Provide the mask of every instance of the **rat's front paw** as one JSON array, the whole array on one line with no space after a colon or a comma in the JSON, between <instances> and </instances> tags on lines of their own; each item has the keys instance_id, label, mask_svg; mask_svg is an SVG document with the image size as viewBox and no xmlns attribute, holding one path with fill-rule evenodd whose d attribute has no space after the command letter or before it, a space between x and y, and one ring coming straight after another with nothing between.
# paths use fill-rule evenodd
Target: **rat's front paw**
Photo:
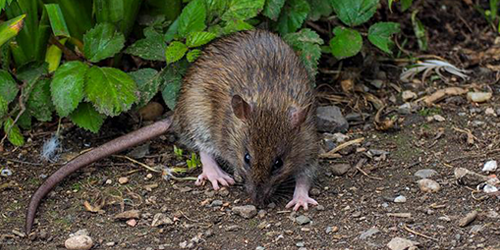
<instances>
[{"instance_id":1,"label":"rat's front paw","mask_svg":"<svg viewBox=\"0 0 500 250\"><path fill-rule=\"evenodd\" d=\"M199 175L197 180L194 185L204 185L205 181L208 180L211 182L214 190L218 190L220 187L219 188L219 183L223 186L228 186L234 184L234 180L226 173L223 170L219 169L219 171L206 171L204 170L202 174Z\"/></svg>"},{"instance_id":2,"label":"rat's front paw","mask_svg":"<svg viewBox=\"0 0 500 250\"><path fill-rule=\"evenodd\" d=\"M305 195L295 196L295 194L293 198L286 206L286 208L289 208L293 206L293 210L296 211L298 211L302 206L306 211L308 210L308 206L309 204L314 205L318 205L318 202L311 198L307 195L303 196Z\"/></svg>"}]
</instances>

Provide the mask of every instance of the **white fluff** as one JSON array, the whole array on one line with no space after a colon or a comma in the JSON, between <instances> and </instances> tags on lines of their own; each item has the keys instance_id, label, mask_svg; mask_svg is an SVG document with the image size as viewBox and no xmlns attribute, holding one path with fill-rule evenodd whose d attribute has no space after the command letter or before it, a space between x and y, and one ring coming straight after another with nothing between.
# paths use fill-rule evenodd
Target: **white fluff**
<instances>
[{"instance_id":1,"label":"white fluff","mask_svg":"<svg viewBox=\"0 0 500 250\"><path fill-rule=\"evenodd\" d=\"M57 161L60 155L59 155L61 151L61 145L60 143L57 135L54 135L42 145L41 158L45 161L53 162Z\"/></svg>"}]
</instances>

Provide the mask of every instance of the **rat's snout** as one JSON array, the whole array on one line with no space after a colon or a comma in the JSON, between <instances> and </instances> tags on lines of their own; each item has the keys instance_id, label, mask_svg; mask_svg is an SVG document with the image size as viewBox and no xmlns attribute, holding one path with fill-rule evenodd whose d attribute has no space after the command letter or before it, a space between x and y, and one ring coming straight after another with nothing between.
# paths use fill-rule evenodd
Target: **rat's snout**
<instances>
[{"instance_id":1,"label":"rat's snout","mask_svg":"<svg viewBox=\"0 0 500 250\"><path fill-rule=\"evenodd\" d=\"M252 201L255 205L262 206L267 204L271 195L271 188L270 188L265 185L259 184L257 185L248 185L247 187L247 191L250 195Z\"/></svg>"}]
</instances>

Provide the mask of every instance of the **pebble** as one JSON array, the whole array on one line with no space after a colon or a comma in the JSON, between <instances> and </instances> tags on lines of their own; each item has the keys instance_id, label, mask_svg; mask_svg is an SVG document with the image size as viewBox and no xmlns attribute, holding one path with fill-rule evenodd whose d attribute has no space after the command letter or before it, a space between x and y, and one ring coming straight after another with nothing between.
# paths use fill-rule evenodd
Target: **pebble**
<instances>
[{"instance_id":1,"label":"pebble","mask_svg":"<svg viewBox=\"0 0 500 250\"><path fill-rule=\"evenodd\" d=\"M401 105L400 105L397 110L399 114L404 115L408 115L412 113L412 107L410 103L405 103Z\"/></svg>"},{"instance_id":2,"label":"pebble","mask_svg":"<svg viewBox=\"0 0 500 250\"><path fill-rule=\"evenodd\" d=\"M276 206L277 205L273 202L270 203L266 206L270 209L274 209Z\"/></svg>"},{"instance_id":3,"label":"pebble","mask_svg":"<svg viewBox=\"0 0 500 250\"><path fill-rule=\"evenodd\" d=\"M433 119L439 122L442 122L446 120L443 116L437 114L433 116Z\"/></svg>"},{"instance_id":4,"label":"pebble","mask_svg":"<svg viewBox=\"0 0 500 250\"><path fill-rule=\"evenodd\" d=\"M221 200L214 200L210 205L210 207L216 207L221 206L223 205L223 201Z\"/></svg>"},{"instance_id":5,"label":"pebble","mask_svg":"<svg viewBox=\"0 0 500 250\"><path fill-rule=\"evenodd\" d=\"M152 178L154 176L150 173L149 172L146 176L147 181L148 180Z\"/></svg>"},{"instance_id":6,"label":"pebble","mask_svg":"<svg viewBox=\"0 0 500 250\"><path fill-rule=\"evenodd\" d=\"M115 245L117 243L113 242L108 242L104 244L107 245L105 246L111 247Z\"/></svg>"},{"instance_id":7,"label":"pebble","mask_svg":"<svg viewBox=\"0 0 500 250\"><path fill-rule=\"evenodd\" d=\"M137 220L133 219L129 219L131 220L127 220L126 223L128 225L131 227L135 227L137 224Z\"/></svg>"},{"instance_id":8,"label":"pebble","mask_svg":"<svg viewBox=\"0 0 500 250\"><path fill-rule=\"evenodd\" d=\"M305 243L301 241L299 243L298 241L295 245L298 247L304 247L305 245Z\"/></svg>"},{"instance_id":9,"label":"pebble","mask_svg":"<svg viewBox=\"0 0 500 250\"><path fill-rule=\"evenodd\" d=\"M124 184L128 183L129 179L126 177L120 177L118 180L119 183L123 185Z\"/></svg>"},{"instance_id":10,"label":"pebble","mask_svg":"<svg viewBox=\"0 0 500 250\"><path fill-rule=\"evenodd\" d=\"M483 192L488 193L494 193L498 192L498 188L495 186L488 184L486 184L483 188Z\"/></svg>"},{"instance_id":11,"label":"pebble","mask_svg":"<svg viewBox=\"0 0 500 250\"><path fill-rule=\"evenodd\" d=\"M421 169L414 173L414 177L415 176L421 179L428 179L439 174L438 173L436 170L432 169Z\"/></svg>"},{"instance_id":12,"label":"pebble","mask_svg":"<svg viewBox=\"0 0 500 250\"><path fill-rule=\"evenodd\" d=\"M207 229L204 234L206 238L210 237L214 235L214 233L212 229Z\"/></svg>"},{"instance_id":13,"label":"pebble","mask_svg":"<svg viewBox=\"0 0 500 250\"><path fill-rule=\"evenodd\" d=\"M316 196L320 195L321 191L317 188L311 188L310 193L312 196Z\"/></svg>"},{"instance_id":14,"label":"pebble","mask_svg":"<svg viewBox=\"0 0 500 250\"><path fill-rule=\"evenodd\" d=\"M429 179L422 179L417 181L420 189L424 192L436 192L440 190L441 189L440 185L436 181Z\"/></svg>"},{"instance_id":15,"label":"pebble","mask_svg":"<svg viewBox=\"0 0 500 250\"><path fill-rule=\"evenodd\" d=\"M490 210L492 211L488 211L486 214L486 217L491 218L493 218L494 219L499 217L499 215L496 211Z\"/></svg>"},{"instance_id":16,"label":"pebble","mask_svg":"<svg viewBox=\"0 0 500 250\"><path fill-rule=\"evenodd\" d=\"M66 249L73 250L86 250L90 249L93 245L93 241L92 240L89 236L85 235L77 235L79 236L75 236L71 237L65 241L65 245Z\"/></svg>"},{"instance_id":17,"label":"pebble","mask_svg":"<svg viewBox=\"0 0 500 250\"><path fill-rule=\"evenodd\" d=\"M387 245L391 250L405 250L418 245L420 243L413 241L398 237L396 237L392 239L391 240Z\"/></svg>"},{"instance_id":18,"label":"pebble","mask_svg":"<svg viewBox=\"0 0 500 250\"><path fill-rule=\"evenodd\" d=\"M112 184L112 180L111 179L107 179L105 183L107 185L111 185Z\"/></svg>"},{"instance_id":19,"label":"pebble","mask_svg":"<svg viewBox=\"0 0 500 250\"><path fill-rule=\"evenodd\" d=\"M263 218L266 216L267 212L264 210L262 209L258 211L258 217L262 219Z\"/></svg>"},{"instance_id":20,"label":"pebble","mask_svg":"<svg viewBox=\"0 0 500 250\"><path fill-rule=\"evenodd\" d=\"M258 246L257 245L256 250L265 250L265 247L261 246Z\"/></svg>"},{"instance_id":21,"label":"pebble","mask_svg":"<svg viewBox=\"0 0 500 250\"><path fill-rule=\"evenodd\" d=\"M205 193L206 196L210 198L214 197L215 196L215 192L212 190L206 190Z\"/></svg>"},{"instance_id":22,"label":"pebble","mask_svg":"<svg viewBox=\"0 0 500 250\"><path fill-rule=\"evenodd\" d=\"M322 132L344 132L348 130L349 126L348 122L342 114L340 109L336 106L324 106L316 108L317 129Z\"/></svg>"},{"instance_id":23,"label":"pebble","mask_svg":"<svg viewBox=\"0 0 500 250\"><path fill-rule=\"evenodd\" d=\"M326 208L322 205L318 205L314 208L318 211L324 211L325 209Z\"/></svg>"},{"instance_id":24,"label":"pebble","mask_svg":"<svg viewBox=\"0 0 500 250\"><path fill-rule=\"evenodd\" d=\"M255 206L253 205L246 205L244 206L237 206L232 208L232 210L235 214L239 215L244 218L249 219L255 217L257 214L257 210Z\"/></svg>"},{"instance_id":25,"label":"pebble","mask_svg":"<svg viewBox=\"0 0 500 250\"><path fill-rule=\"evenodd\" d=\"M380 232L380 231L377 227L373 227L369 229L368 230L361 233L359 237L359 239L364 240Z\"/></svg>"},{"instance_id":26,"label":"pebble","mask_svg":"<svg viewBox=\"0 0 500 250\"><path fill-rule=\"evenodd\" d=\"M140 218L140 211L138 210L129 210L115 215L114 218L118 220L125 220L132 219L132 218L136 219Z\"/></svg>"},{"instance_id":27,"label":"pebble","mask_svg":"<svg viewBox=\"0 0 500 250\"><path fill-rule=\"evenodd\" d=\"M472 121L472 126L477 127L479 127L485 124L485 122L479 120L476 120Z\"/></svg>"},{"instance_id":28,"label":"pebble","mask_svg":"<svg viewBox=\"0 0 500 250\"><path fill-rule=\"evenodd\" d=\"M374 87L378 89L380 89L382 87L383 83L383 81L379 79L376 79L369 82L373 87Z\"/></svg>"},{"instance_id":29,"label":"pebble","mask_svg":"<svg viewBox=\"0 0 500 250\"><path fill-rule=\"evenodd\" d=\"M473 226L472 226L469 232L471 234L476 234L480 232L484 229L484 226L482 225L475 225Z\"/></svg>"},{"instance_id":30,"label":"pebble","mask_svg":"<svg viewBox=\"0 0 500 250\"><path fill-rule=\"evenodd\" d=\"M231 225L226 227L226 231L234 231L240 228L238 225Z\"/></svg>"},{"instance_id":31,"label":"pebble","mask_svg":"<svg viewBox=\"0 0 500 250\"><path fill-rule=\"evenodd\" d=\"M218 194L219 194L224 197L227 197L229 194L229 190L226 188L225 187L221 188L218 192Z\"/></svg>"},{"instance_id":32,"label":"pebble","mask_svg":"<svg viewBox=\"0 0 500 250\"><path fill-rule=\"evenodd\" d=\"M485 110L485 115L497 116L496 115L496 114L493 108L490 107Z\"/></svg>"},{"instance_id":33,"label":"pebble","mask_svg":"<svg viewBox=\"0 0 500 250\"><path fill-rule=\"evenodd\" d=\"M335 164L330 167L330 172L331 170L332 174L339 176L343 175L348 172L348 171L351 167L350 164Z\"/></svg>"},{"instance_id":34,"label":"pebble","mask_svg":"<svg viewBox=\"0 0 500 250\"><path fill-rule=\"evenodd\" d=\"M478 213L475 209L474 211L470 212L464 217L460 219L458 224L460 227L464 227L468 225L477 218Z\"/></svg>"},{"instance_id":35,"label":"pebble","mask_svg":"<svg viewBox=\"0 0 500 250\"><path fill-rule=\"evenodd\" d=\"M496 114L500 116L500 108L497 108L496 110Z\"/></svg>"},{"instance_id":36,"label":"pebble","mask_svg":"<svg viewBox=\"0 0 500 250\"><path fill-rule=\"evenodd\" d=\"M407 200L405 196L400 195L398 196L394 199L395 204L396 203L405 203Z\"/></svg>"},{"instance_id":37,"label":"pebble","mask_svg":"<svg viewBox=\"0 0 500 250\"><path fill-rule=\"evenodd\" d=\"M483 167L482 170L484 172L495 172L497 168L497 164L498 165L496 160L491 160L487 162L486 162Z\"/></svg>"},{"instance_id":38,"label":"pebble","mask_svg":"<svg viewBox=\"0 0 500 250\"><path fill-rule=\"evenodd\" d=\"M417 96L417 94L409 90L406 90L402 92L402 98L404 102L406 102L410 100L415 99Z\"/></svg>"},{"instance_id":39,"label":"pebble","mask_svg":"<svg viewBox=\"0 0 500 250\"><path fill-rule=\"evenodd\" d=\"M310 223L311 221L309 217L302 215L299 216L295 218L295 222L300 225L304 225Z\"/></svg>"},{"instance_id":40,"label":"pebble","mask_svg":"<svg viewBox=\"0 0 500 250\"><path fill-rule=\"evenodd\" d=\"M154 215L153 220L151 226L153 227L157 227L163 225L170 225L175 223L168 217L164 214L162 213L158 213Z\"/></svg>"},{"instance_id":41,"label":"pebble","mask_svg":"<svg viewBox=\"0 0 500 250\"><path fill-rule=\"evenodd\" d=\"M490 92L468 92L467 95L467 99L470 101L479 103L487 101L492 97L492 93Z\"/></svg>"}]
</instances>

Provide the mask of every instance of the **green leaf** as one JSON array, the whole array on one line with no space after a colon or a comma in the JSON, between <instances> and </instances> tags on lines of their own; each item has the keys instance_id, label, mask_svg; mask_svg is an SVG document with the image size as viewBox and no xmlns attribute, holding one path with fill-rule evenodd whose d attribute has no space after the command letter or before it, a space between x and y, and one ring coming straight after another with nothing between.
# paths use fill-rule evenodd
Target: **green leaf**
<instances>
[{"instance_id":1,"label":"green leaf","mask_svg":"<svg viewBox=\"0 0 500 250\"><path fill-rule=\"evenodd\" d=\"M4 126L4 131L7 135L7 138L13 145L18 147L24 145L25 141L23 136L19 128L10 117L5 121Z\"/></svg>"},{"instance_id":2,"label":"green leaf","mask_svg":"<svg viewBox=\"0 0 500 250\"><path fill-rule=\"evenodd\" d=\"M101 23L96 26L85 34L83 39L84 45L84 53L87 59L95 63L107 58L111 57L118 53L124 46L125 39L123 35L119 32L115 30L114 26L108 23Z\"/></svg>"},{"instance_id":3,"label":"green leaf","mask_svg":"<svg viewBox=\"0 0 500 250\"><path fill-rule=\"evenodd\" d=\"M48 16L54 35L57 36L70 37L70 34L60 7L59 4L45 4L45 7L47 11Z\"/></svg>"},{"instance_id":4,"label":"green leaf","mask_svg":"<svg viewBox=\"0 0 500 250\"><path fill-rule=\"evenodd\" d=\"M311 0L309 1L311 9L308 16L308 19L312 21L317 21L323 16L327 17L330 16L333 10L330 4L330 0Z\"/></svg>"},{"instance_id":5,"label":"green leaf","mask_svg":"<svg viewBox=\"0 0 500 250\"><path fill-rule=\"evenodd\" d=\"M175 108L182 81L180 79L179 81L171 82L170 84L166 85L164 89L162 91L162 95L163 99L168 107L172 110L176 109Z\"/></svg>"},{"instance_id":6,"label":"green leaf","mask_svg":"<svg viewBox=\"0 0 500 250\"><path fill-rule=\"evenodd\" d=\"M219 31L219 35L227 35L236 32L246 30L250 30L254 28L253 26L244 21L240 20L235 20L237 21L231 21L227 22L225 26Z\"/></svg>"},{"instance_id":7,"label":"green leaf","mask_svg":"<svg viewBox=\"0 0 500 250\"><path fill-rule=\"evenodd\" d=\"M401 1L402 11L405 11L411 7L413 0L403 0ZM492 2L491 0L490 3Z\"/></svg>"},{"instance_id":8,"label":"green leaf","mask_svg":"<svg viewBox=\"0 0 500 250\"><path fill-rule=\"evenodd\" d=\"M19 91L18 87L15 81L11 75L6 70L0 69L0 96L4 98L2 99L7 102L7 104L13 101L16 97Z\"/></svg>"},{"instance_id":9,"label":"green leaf","mask_svg":"<svg viewBox=\"0 0 500 250\"><path fill-rule=\"evenodd\" d=\"M198 47L206 44L212 40L217 37L217 35L213 33L207 32L193 32L189 34L186 39L186 44L189 48Z\"/></svg>"},{"instance_id":10,"label":"green leaf","mask_svg":"<svg viewBox=\"0 0 500 250\"><path fill-rule=\"evenodd\" d=\"M193 62L201 55L202 51L198 49L194 49L190 51L189 51L186 56L186 59L189 60L187 61L191 63Z\"/></svg>"},{"instance_id":11,"label":"green leaf","mask_svg":"<svg viewBox=\"0 0 500 250\"><path fill-rule=\"evenodd\" d=\"M345 24L352 27L359 25L367 21L372 17L376 10L379 0L348 0L350 1L342 0L330 0L332 6L335 12L341 21Z\"/></svg>"},{"instance_id":12,"label":"green leaf","mask_svg":"<svg viewBox=\"0 0 500 250\"><path fill-rule=\"evenodd\" d=\"M206 27L205 23L206 15L206 10L204 4L201 0L193 0L183 9L178 19L178 34L184 38L189 33L199 31L203 31Z\"/></svg>"},{"instance_id":13,"label":"green leaf","mask_svg":"<svg viewBox=\"0 0 500 250\"><path fill-rule=\"evenodd\" d=\"M186 45L180 42L176 41L174 41L168 46L165 52L165 55L167 63L168 64L175 62L179 60L184 56L188 49Z\"/></svg>"},{"instance_id":14,"label":"green leaf","mask_svg":"<svg viewBox=\"0 0 500 250\"><path fill-rule=\"evenodd\" d=\"M285 0L267 0L263 10L262 13L265 16L271 19L272 20L276 21L278 18L282 8L284 6Z\"/></svg>"},{"instance_id":15,"label":"green leaf","mask_svg":"<svg viewBox=\"0 0 500 250\"><path fill-rule=\"evenodd\" d=\"M2 117L3 118L7 113L8 111L8 103L1 94L0 96L0 122Z\"/></svg>"},{"instance_id":16,"label":"green leaf","mask_svg":"<svg viewBox=\"0 0 500 250\"><path fill-rule=\"evenodd\" d=\"M52 118L53 104L52 106L50 87L50 79L42 79L37 81L27 101L27 112L38 120L43 122L50 121Z\"/></svg>"},{"instance_id":17,"label":"green leaf","mask_svg":"<svg viewBox=\"0 0 500 250\"><path fill-rule=\"evenodd\" d=\"M168 43L172 41L177 33L178 33L178 20L180 19L176 19L169 27L166 33L165 34L164 38L164 42Z\"/></svg>"},{"instance_id":18,"label":"green leaf","mask_svg":"<svg viewBox=\"0 0 500 250\"><path fill-rule=\"evenodd\" d=\"M254 17L258 15L264 8L265 0L230 0L227 11L220 18L225 21L238 20L246 20Z\"/></svg>"},{"instance_id":19,"label":"green leaf","mask_svg":"<svg viewBox=\"0 0 500 250\"><path fill-rule=\"evenodd\" d=\"M336 27L333 31L335 37L330 40L330 46L332 53L336 58L341 59L353 56L357 54L361 50L362 46L362 38L358 31L348 28Z\"/></svg>"},{"instance_id":20,"label":"green leaf","mask_svg":"<svg viewBox=\"0 0 500 250\"><path fill-rule=\"evenodd\" d=\"M17 74L16 76L18 80L25 82L31 82L35 80L40 77L48 74L48 64L45 62L39 63L41 62L32 62L27 64L26 64L18 68Z\"/></svg>"},{"instance_id":21,"label":"green leaf","mask_svg":"<svg viewBox=\"0 0 500 250\"><path fill-rule=\"evenodd\" d=\"M163 39L163 35L154 30L151 26L145 29L145 38L137 41L126 49L125 53L133 55L148 60L165 61L165 51L167 47Z\"/></svg>"},{"instance_id":22,"label":"green leaf","mask_svg":"<svg viewBox=\"0 0 500 250\"><path fill-rule=\"evenodd\" d=\"M24 18L27 16L24 14L6 21L2 23L0 23L0 46L1 46L9 40L17 35L22 28L24 23Z\"/></svg>"},{"instance_id":23,"label":"green leaf","mask_svg":"<svg viewBox=\"0 0 500 250\"><path fill-rule=\"evenodd\" d=\"M31 129L32 123L32 116L27 112L23 112L19 118L17 122L17 126L18 124L22 129L26 129L27 130Z\"/></svg>"},{"instance_id":24,"label":"green leaf","mask_svg":"<svg viewBox=\"0 0 500 250\"><path fill-rule=\"evenodd\" d=\"M280 34L283 35L297 31L302 25L306 18L310 10L310 6L306 0L289 0L282 11L278 20L277 25L277 29Z\"/></svg>"},{"instance_id":25,"label":"green leaf","mask_svg":"<svg viewBox=\"0 0 500 250\"><path fill-rule=\"evenodd\" d=\"M168 107L172 110L174 110L177 100L179 92L182 82L183 75L184 75L189 64L184 60L179 61L179 62L172 64L162 72L163 83L162 90L162 95L163 99Z\"/></svg>"},{"instance_id":26,"label":"green leaf","mask_svg":"<svg viewBox=\"0 0 500 250\"><path fill-rule=\"evenodd\" d=\"M138 107L141 107L147 104L155 95L158 92L161 81L160 74L155 69L149 68L143 68L136 71L131 72L127 73L133 78L137 85L139 92L139 96L137 104Z\"/></svg>"},{"instance_id":27,"label":"green leaf","mask_svg":"<svg viewBox=\"0 0 500 250\"><path fill-rule=\"evenodd\" d=\"M392 54L391 48L394 44L391 39L392 35L400 32L400 26L398 23L390 22L378 22L371 26L368 31L368 40L373 44L383 51L387 53Z\"/></svg>"},{"instance_id":28,"label":"green leaf","mask_svg":"<svg viewBox=\"0 0 500 250\"><path fill-rule=\"evenodd\" d=\"M137 92L137 85L131 77L119 69L106 67L101 68L94 66L88 70L85 80L85 92L87 96L87 99L91 101L99 112L108 116L116 116L123 112L128 111L131 107L133 103L137 101L136 90Z\"/></svg>"},{"instance_id":29,"label":"green leaf","mask_svg":"<svg viewBox=\"0 0 500 250\"><path fill-rule=\"evenodd\" d=\"M207 10L208 17L207 22L212 22L212 21L215 17L219 17L223 15L223 14L226 10L229 3L229 1L225 0L205 0L207 8L208 12Z\"/></svg>"},{"instance_id":30,"label":"green leaf","mask_svg":"<svg viewBox=\"0 0 500 250\"><path fill-rule=\"evenodd\" d=\"M311 79L314 79L314 77L317 73L317 68L318 62L321 56L321 46L324 42L315 31L313 31L307 28L305 28L295 33L289 33L282 38L296 51L297 51L304 65L308 72Z\"/></svg>"},{"instance_id":31,"label":"green leaf","mask_svg":"<svg viewBox=\"0 0 500 250\"><path fill-rule=\"evenodd\" d=\"M105 120L105 116L96 111L94 107L90 103L86 102L82 102L75 111L71 113L69 117L71 121L79 127L85 129L94 133L97 133Z\"/></svg>"},{"instance_id":32,"label":"green leaf","mask_svg":"<svg viewBox=\"0 0 500 250\"><path fill-rule=\"evenodd\" d=\"M421 51L426 51L428 47L428 44L427 33L424 26L420 20L415 16L418 12L418 10L416 10L412 12L411 19L413 27L414 32L417 39L418 44Z\"/></svg>"},{"instance_id":33,"label":"green leaf","mask_svg":"<svg viewBox=\"0 0 500 250\"><path fill-rule=\"evenodd\" d=\"M50 45L46 52L45 61L48 65L48 73L53 73L59 67L62 55L62 50L58 47L55 45ZM64 38L59 40L60 43L64 45L67 39L68 38Z\"/></svg>"},{"instance_id":34,"label":"green leaf","mask_svg":"<svg viewBox=\"0 0 500 250\"><path fill-rule=\"evenodd\" d=\"M62 118L67 116L76 109L78 105L84 97L84 90L85 76L88 70L88 66L79 61L72 61L64 64L57 69L51 83L51 90L52 98L56 111Z\"/></svg>"}]
</instances>

